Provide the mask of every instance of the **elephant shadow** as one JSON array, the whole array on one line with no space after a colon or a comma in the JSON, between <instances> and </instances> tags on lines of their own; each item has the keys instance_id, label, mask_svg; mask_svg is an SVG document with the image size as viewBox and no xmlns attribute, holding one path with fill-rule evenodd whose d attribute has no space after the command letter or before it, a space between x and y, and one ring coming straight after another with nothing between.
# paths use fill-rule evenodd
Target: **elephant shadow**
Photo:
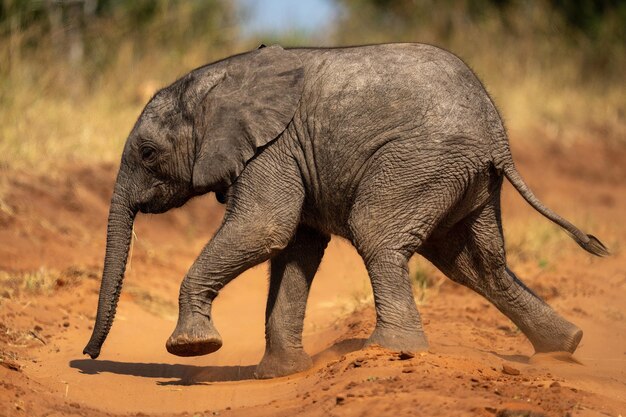
<instances>
[{"instance_id":1,"label":"elephant shadow","mask_svg":"<svg viewBox=\"0 0 626 417\"><path fill-rule=\"evenodd\" d=\"M107 360L76 359L69 362L71 368L78 369L81 373L93 375L103 373L110 373L150 378L158 378L169 379L165 381L157 381L157 385L197 385L218 382L251 380L255 379L254 372L257 365L229 366L205 366L159 363L124 362ZM338 342L311 357L315 367L349 352L357 350L363 347L364 339L346 339Z\"/></svg>"}]
</instances>

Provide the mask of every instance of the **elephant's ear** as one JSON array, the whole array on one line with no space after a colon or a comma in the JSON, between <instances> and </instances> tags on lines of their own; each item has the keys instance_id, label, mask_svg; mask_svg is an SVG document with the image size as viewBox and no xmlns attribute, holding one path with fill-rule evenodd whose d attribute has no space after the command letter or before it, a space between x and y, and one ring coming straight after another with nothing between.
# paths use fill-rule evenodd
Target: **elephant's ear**
<instances>
[{"instance_id":1,"label":"elephant's ear","mask_svg":"<svg viewBox=\"0 0 626 417\"><path fill-rule=\"evenodd\" d=\"M246 164L255 154L258 148L267 144L281 134L292 120L301 97L304 71L300 60L296 55L278 46L270 46L228 59L217 64L221 68L218 80L206 88L207 91L196 107L194 116L195 158L192 176L194 189L201 192L220 190L232 184L243 170ZM211 65L206 71L211 73Z\"/></svg>"}]
</instances>

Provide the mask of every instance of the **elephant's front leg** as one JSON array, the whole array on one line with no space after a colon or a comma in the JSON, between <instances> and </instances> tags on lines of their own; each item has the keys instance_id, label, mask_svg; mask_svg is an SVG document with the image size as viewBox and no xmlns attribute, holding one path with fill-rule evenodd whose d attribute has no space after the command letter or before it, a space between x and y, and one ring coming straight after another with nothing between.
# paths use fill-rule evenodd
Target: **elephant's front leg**
<instances>
[{"instance_id":1,"label":"elephant's front leg","mask_svg":"<svg viewBox=\"0 0 626 417\"><path fill-rule=\"evenodd\" d=\"M308 369L312 364L310 357L303 349L302 342L302 333L307 299L311 283L323 256L324 251L330 239L328 235L317 231L306 226L300 225L293 239L285 249L271 260L270 286L266 311L266 348L264 357L258 366L255 375L259 378L269 378L287 375Z\"/></svg>"},{"instance_id":2,"label":"elephant's front leg","mask_svg":"<svg viewBox=\"0 0 626 417\"><path fill-rule=\"evenodd\" d=\"M296 172L289 166L278 167L281 171L281 176L271 171L272 166L259 165L263 160L259 158L246 169L233 188L224 222L214 237L204 248L182 282L179 298L179 317L175 330L166 343L167 350L171 353L180 356L196 356L210 353L219 349L222 344L221 338L214 326L211 314L211 305L220 290L230 281L246 270L268 259L287 246L294 234L299 222L304 193L301 184L297 180ZM284 181L287 174L292 174L288 181ZM262 175L256 170L262 170Z\"/></svg>"},{"instance_id":3,"label":"elephant's front leg","mask_svg":"<svg viewBox=\"0 0 626 417\"><path fill-rule=\"evenodd\" d=\"M180 356L196 356L211 353L219 349L222 344L221 338L214 326L211 314L212 301L226 284L246 270L270 258L273 253L285 247L291 238L295 225L290 228L286 224L264 227L254 223L228 219L204 249L190 269L182 283L179 298L179 317L175 330L166 343L166 348L170 353Z\"/></svg>"}]
</instances>

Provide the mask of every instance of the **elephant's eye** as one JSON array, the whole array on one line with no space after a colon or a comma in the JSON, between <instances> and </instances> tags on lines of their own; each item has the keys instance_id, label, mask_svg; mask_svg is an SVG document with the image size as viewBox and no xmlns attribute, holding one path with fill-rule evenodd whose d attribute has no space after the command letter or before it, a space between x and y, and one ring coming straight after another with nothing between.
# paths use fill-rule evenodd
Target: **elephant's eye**
<instances>
[{"instance_id":1,"label":"elephant's eye","mask_svg":"<svg viewBox=\"0 0 626 417\"><path fill-rule=\"evenodd\" d=\"M156 156L156 150L151 146L143 146L140 151L142 160L145 162L152 162L155 160Z\"/></svg>"}]
</instances>

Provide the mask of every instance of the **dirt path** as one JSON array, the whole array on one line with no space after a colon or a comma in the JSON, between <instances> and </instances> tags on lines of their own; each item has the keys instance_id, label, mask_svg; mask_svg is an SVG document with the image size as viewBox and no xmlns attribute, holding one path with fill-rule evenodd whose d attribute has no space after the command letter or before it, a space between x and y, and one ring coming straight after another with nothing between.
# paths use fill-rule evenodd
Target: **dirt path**
<instances>
[{"instance_id":1,"label":"dirt path","mask_svg":"<svg viewBox=\"0 0 626 417\"><path fill-rule=\"evenodd\" d=\"M348 243L333 239L312 289L305 326L305 349L314 356L315 368L304 373L268 381L253 380L253 371L264 350L263 323L267 277L266 266L257 267L235 280L219 296L214 307L216 325L225 340L221 351L200 358L177 358L165 352L164 343L175 325L178 287L187 268L220 221L222 210L209 195L171 214L141 217L136 224L137 239L115 323L98 361L88 359L80 354L90 334L97 300L108 200L115 168L69 168L56 179L45 179L10 171L0 181L0 359L0 415L221 415L227 416L356 415L493 416L500 410L528 410L555 416L626 416L626 256L623 250L626 234L623 213L626 202L626 170L621 166L626 150L583 143L574 147L553 147L536 154L514 148L520 170L544 202L572 221L600 237L613 250L613 256L602 260L587 255L561 232L551 226L507 187L503 198L505 230L510 266L556 309L583 329L586 335L573 358L556 355L532 356L532 347L516 328L485 300L443 278L441 274L421 260L412 262L418 300L432 349L412 358L378 348L358 349L373 327L374 317L369 286L363 264Z\"/></svg>"}]
</instances>

